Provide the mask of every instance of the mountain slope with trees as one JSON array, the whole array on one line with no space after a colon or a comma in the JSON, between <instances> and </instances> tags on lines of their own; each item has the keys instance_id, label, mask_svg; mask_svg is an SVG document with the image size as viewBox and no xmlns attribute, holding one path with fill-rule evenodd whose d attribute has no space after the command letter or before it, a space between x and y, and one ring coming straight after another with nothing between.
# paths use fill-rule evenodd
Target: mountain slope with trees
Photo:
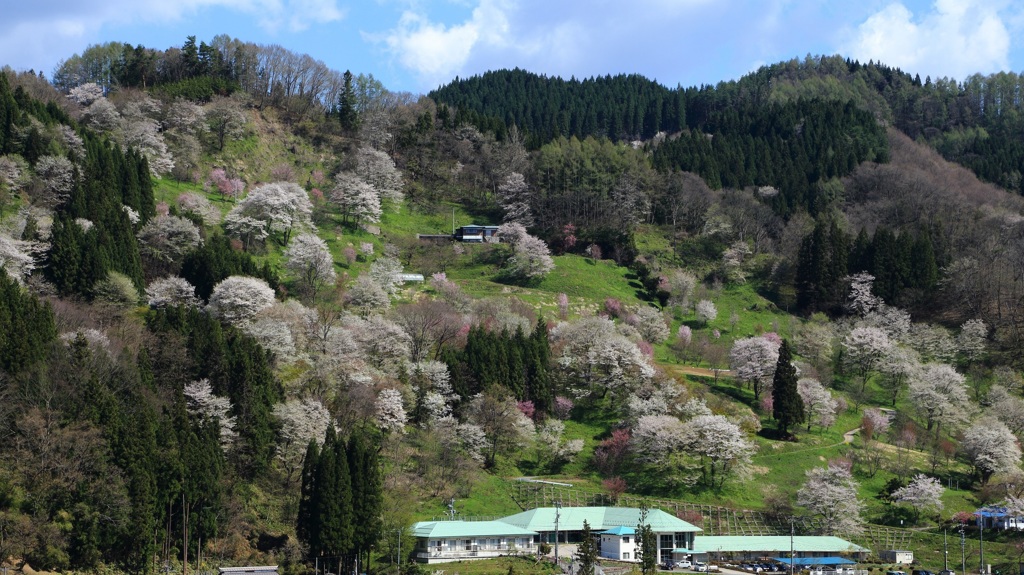
<instances>
[{"instance_id":1,"label":"mountain slope with trees","mask_svg":"<svg viewBox=\"0 0 1024 575\"><path fill-rule=\"evenodd\" d=\"M389 93L370 76L333 72L307 56L219 37L162 50L111 43L68 58L50 83L35 74L0 73L0 329L0 556L46 569L148 572L190 564L278 562L287 573L307 573L316 563L397 572L398 552L413 549L407 527L456 497L464 514L499 515L516 510L501 478L525 475L553 476L614 498L644 497L760 508L767 517L801 516L801 530L857 536L880 525L939 528L953 512L1020 497L1021 320L1024 198L944 159L937 132L911 129L912 114L892 103L931 86L879 65L826 58L779 64L721 86L668 90L635 75L569 82L507 70L452 84L429 98ZM423 242L416 233L444 234L467 222L500 224L501 243ZM1001 119L985 114L946 124L987 130ZM402 272L423 273L425 283L403 284ZM971 148L987 161L999 152ZM847 510L835 517L836 492Z\"/></svg>"}]
</instances>

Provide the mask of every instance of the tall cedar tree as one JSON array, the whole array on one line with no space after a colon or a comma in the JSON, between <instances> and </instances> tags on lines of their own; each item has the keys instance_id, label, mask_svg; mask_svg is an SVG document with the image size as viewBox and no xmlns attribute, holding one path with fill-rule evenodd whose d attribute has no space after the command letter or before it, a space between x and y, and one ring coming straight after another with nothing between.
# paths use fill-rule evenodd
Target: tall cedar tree
<instances>
[{"instance_id":1,"label":"tall cedar tree","mask_svg":"<svg viewBox=\"0 0 1024 575\"><path fill-rule=\"evenodd\" d=\"M645 502L640 508L641 512L636 531L636 556L639 563L642 575L652 575L657 572L657 564L658 560L657 551L658 542L657 535L653 530L648 520L648 507Z\"/></svg>"},{"instance_id":2,"label":"tall cedar tree","mask_svg":"<svg viewBox=\"0 0 1024 575\"><path fill-rule=\"evenodd\" d=\"M312 499L320 453L318 444L315 440L311 440L308 445L304 459L301 477L300 496L298 507L296 525L296 535L300 542L310 545L312 540L311 526L315 511L312 505Z\"/></svg>"},{"instance_id":3,"label":"tall cedar tree","mask_svg":"<svg viewBox=\"0 0 1024 575\"><path fill-rule=\"evenodd\" d=\"M350 132L354 132L358 127L358 116L356 96L353 84L353 75L347 69L343 76L343 85L338 97L337 112L339 121L343 130Z\"/></svg>"},{"instance_id":4,"label":"tall cedar tree","mask_svg":"<svg viewBox=\"0 0 1024 575\"><path fill-rule=\"evenodd\" d=\"M773 417L777 424L779 432L784 436L789 433L789 428L803 421L804 413L804 406L798 390L796 369L793 364L788 340L783 340L780 350L773 381L772 397L773 403Z\"/></svg>"},{"instance_id":5,"label":"tall cedar tree","mask_svg":"<svg viewBox=\"0 0 1024 575\"><path fill-rule=\"evenodd\" d=\"M584 520L580 543L577 547L575 557L577 568L577 575L594 575L596 565L598 557L598 549L595 544L593 534L590 526L588 522Z\"/></svg>"}]
</instances>

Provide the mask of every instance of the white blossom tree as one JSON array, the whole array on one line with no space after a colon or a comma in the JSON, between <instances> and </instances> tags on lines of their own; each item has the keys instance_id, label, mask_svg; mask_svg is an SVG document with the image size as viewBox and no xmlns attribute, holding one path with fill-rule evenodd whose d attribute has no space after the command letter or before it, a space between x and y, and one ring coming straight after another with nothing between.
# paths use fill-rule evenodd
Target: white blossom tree
<instances>
[{"instance_id":1,"label":"white blossom tree","mask_svg":"<svg viewBox=\"0 0 1024 575\"><path fill-rule=\"evenodd\" d=\"M947 364L932 364L925 365L916 372L909 385L909 399L919 413L925 417L928 431L935 428L936 435L943 423L954 428L968 420L972 412L964 377Z\"/></svg>"},{"instance_id":2,"label":"white blossom tree","mask_svg":"<svg viewBox=\"0 0 1024 575\"><path fill-rule=\"evenodd\" d=\"M403 282L402 277L403 267L400 261L397 257L383 256L374 260L371 264L367 275L372 279L389 295L393 295L398 292Z\"/></svg>"},{"instance_id":3,"label":"white blossom tree","mask_svg":"<svg viewBox=\"0 0 1024 575\"><path fill-rule=\"evenodd\" d=\"M195 287L183 278L175 276L167 276L152 282L146 289L147 304L155 308L180 306L191 307L197 307L200 303L195 291Z\"/></svg>"},{"instance_id":4,"label":"white blossom tree","mask_svg":"<svg viewBox=\"0 0 1024 575\"><path fill-rule=\"evenodd\" d=\"M504 211L503 222L515 222L526 227L533 226L534 220L530 203L530 189L522 173L512 172L507 175L498 187L499 203Z\"/></svg>"},{"instance_id":5,"label":"white blossom tree","mask_svg":"<svg viewBox=\"0 0 1024 575\"><path fill-rule=\"evenodd\" d=\"M282 246L288 244L293 230L312 229L312 204L306 192L297 184L290 182L275 182L256 187L229 212L227 220L242 216L265 222L270 233L279 233Z\"/></svg>"},{"instance_id":6,"label":"white blossom tree","mask_svg":"<svg viewBox=\"0 0 1024 575\"><path fill-rule=\"evenodd\" d=\"M635 327L645 341L654 344L660 343L666 340L670 334L669 328L661 311L653 307L647 305L643 305L633 314L629 318L629 324Z\"/></svg>"},{"instance_id":7,"label":"white blossom tree","mask_svg":"<svg viewBox=\"0 0 1024 575\"><path fill-rule=\"evenodd\" d=\"M40 244L36 242L17 239L12 238L0 232L0 268L16 281L22 283L32 272L36 267L43 248Z\"/></svg>"},{"instance_id":8,"label":"white blossom tree","mask_svg":"<svg viewBox=\"0 0 1024 575\"><path fill-rule=\"evenodd\" d=\"M59 205L67 200L74 185L74 166L71 161L62 156L45 155L39 158L35 165L35 172L39 182L37 200L45 206L51 208Z\"/></svg>"},{"instance_id":9,"label":"white blossom tree","mask_svg":"<svg viewBox=\"0 0 1024 575\"><path fill-rule=\"evenodd\" d=\"M917 474L907 486L898 489L893 492L891 497L894 502L912 507L918 516L924 512L940 512L943 507L942 496L944 489L939 480L922 474Z\"/></svg>"},{"instance_id":10,"label":"white blossom tree","mask_svg":"<svg viewBox=\"0 0 1024 575\"><path fill-rule=\"evenodd\" d=\"M360 221L379 222L382 214L380 195L374 187L352 172L340 172L335 178L335 185L329 196L331 201L339 207L344 223L351 218L357 225Z\"/></svg>"},{"instance_id":11,"label":"white blossom tree","mask_svg":"<svg viewBox=\"0 0 1024 575\"><path fill-rule=\"evenodd\" d=\"M957 337L957 349L967 362L974 362L984 354L986 345L985 340L987 336L988 328L982 319L973 319L967 321L961 326L959 335Z\"/></svg>"},{"instance_id":12,"label":"white blossom tree","mask_svg":"<svg viewBox=\"0 0 1024 575\"><path fill-rule=\"evenodd\" d=\"M148 259L154 267L173 272L188 254L202 244L202 238L199 230L194 223L187 219L168 215L151 218L137 233L140 253Z\"/></svg>"},{"instance_id":13,"label":"white blossom tree","mask_svg":"<svg viewBox=\"0 0 1024 575\"><path fill-rule=\"evenodd\" d=\"M543 240L531 235L527 235L513 246L513 254L508 261L504 272L512 277L529 280L542 278L555 269L555 265L547 245Z\"/></svg>"},{"instance_id":14,"label":"white blossom tree","mask_svg":"<svg viewBox=\"0 0 1024 575\"><path fill-rule=\"evenodd\" d=\"M203 379L185 385L184 392L189 413L211 422L216 420L219 424L220 430L220 440L222 448L227 448L231 446L237 436L235 429L235 417L229 414L231 410L230 400L225 397L214 395L209 380Z\"/></svg>"},{"instance_id":15,"label":"white blossom tree","mask_svg":"<svg viewBox=\"0 0 1024 575\"><path fill-rule=\"evenodd\" d=\"M220 210L209 201L205 195L195 192L186 192L177 197L177 203L181 212L193 214L200 217L205 225L214 225L220 223L222 216Z\"/></svg>"},{"instance_id":16,"label":"white blossom tree","mask_svg":"<svg viewBox=\"0 0 1024 575\"><path fill-rule=\"evenodd\" d=\"M630 438L630 449L638 462L650 465L658 465L666 463L672 455L683 448L688 433L687 428L678 418L670 415L648 415L639 418L632 430L632 434Z\"/></svg>"},{"instance_id":17,"label":"white blossom tree","mask_svg":"<svg viewBox=\"0 0 1024 575\"><path fill-rule=\"evenodd\" d=\"M399 371L405 368L410 358L411 350L411 340L409 336L399 324L381 316L374 315L364 320L353 317L349 319L347 327L351 328L353 337L358 345L366 362L385 373L397 375Z\"/></svg>"},{"instance_id":18,"label":"white blossom tree","mask_svg":"<svg viewBox=\"0 0 1024 575\"><path fill-rule=\"evenodd\" d=\"M995 383L989 390L986 400L987 408L986 413L996 418L1008 427L1017 436L1024 434L1024 399L1011 393L1007 388Z\"/></svg>"},{"instance_id":19,"label":"white blossom tree","mask_svg":"<svg viewBox=\"0 0 1024 575\"><path fill-rule=\"evenodd\" d=\"M739 339L735 341L730 351L729 360L730 366L738 380L746 383L753 389L755 400L759 399L762 393L769 392L778 358L780 344L765 337L752 337Z\"/></svg>"},{"instance_id":20,"label":"white blossom tree","mask_svg":"<svg viewBox=\"0 0 1024 575\"><path fill-rule=\"evenodd\" d=\"M264 220L248 216L239 211L231 210L224 218L224 228L230 236L240 239L247 250L253 245L253 242L263 242L270 234L268 222Z\"/></svg>"},{"instance_id":21,"label":"white blossom tree","mask_svg":"<svg viewBox=\"0 0 1024 575\"><path fill-rule=\"evenodd\" d=\"M797 504L803 507L813 516L817 517L821 522L822 531L827 535L855 535L862 531L861 513L865 505L857 497L858 488L848 466L830 463L827 468L814 468L807 471L805 484L797 491Z\"/></svg>"},{"instance_id":22,"label":"white blossom tree","mask_svg":"<svg viewBox=\"0 0 1024 575\"><path fill-rule=\"evenodd\" d=\"M561 323L552 330L550 335L557 357L556 361L559 368L569 378L568 382L573 394L578 398L593 394L603 396L610 391L616 394L623 395L640 383L647 380L654 375L654 369L635 344L620 333L613 322L607 318L592 316L580 318L574 321Z\"/></svg>"},{"instance_id":23,"label":"white blossom tree","mask_svg":"<svg viewBox=\"0 0 1024 575\"><path fill-rule=\"evenodd\" d=\"M712 301L704 299L696 303L695 312L697 318L702 324L707 325L710 321L714 321L717 317L717 308Z\"/></svg>"},{"instance_id":24,"label":"white blossom tree","mask_svg":"<svg viewBox=\"0 0 1024 575\"><path fill-rule=\"evenodd\" d=\"M375 189L381 199L389 201L396 204L401 202L404 197L403 190L404 183L401 173L389 155L382 151L362 146L356 153L356 174Z\"/></svg>"},{"instance_id":25,"label":"white blossom tree","mask_svg":"<svg viewBox=\"0 0 1024 575\"><path fill-rule=\"evenodd\" d=\"M919 354L912 349L897 345L889 349L878 363L878 370L881 375L880 385L886 392L894 406L908 383L920 368Z\"/></svg>"},{"instance_id":26,"label":"white blossom tree","mask_svg":"<svg viewBox=\"0 0 1024 575\"><path fill-rule=\"evenodd\" d=\"M312 441L322 444L331 418L327 408L318 400L310 398L292 399L274 406L273 413L280 426L278 436L280 441L275 457L282 463L290 482L296 470L301 468L308 444Z\"/></svg>"},{"instance_id":27,"label":"white blossom tree","mask_svg":"<svg viewBox=\"0 0 1024 575\"><path fill-rule=\"evenodd\" d=\"M813 422L824 428L828 428L835 422L837 405L837 401L833 398L831 394L818 380L811 378L800 378L797 383L798 391L803 403L808 432Z\"/></svg>"},{"instance_id":28,"label":"white blossom tree","mask_svg":"<svg viewBox=\"0 0 1024 575\"><path fill-rule=\"evenodd\" d=\"M305 233L297 235L292 242L284 252L286 260L285 266L299 282L305 292L315 301L317 296L324 288L333 284L337 278L332 257L327 245L324 240L312 233Z\"/></svg>"},{"instance_id":29,"label":"white blossom tree","mask_svg":"<svg viewBox=\"0 0 1024 575\"><path fill-rule=\"evenodd\" d=\"M209 299L208 308L213 315L233 324L255 317L259 312L273 305L275 298L274 290L262 279L245 276L230 276L215 285Z\"/></svg>"},{"instance_id":30,"label":"white blossom tree","mask_svg":"<svg viewBox=\"0 0 1024 575\"><path fill-rule=\"evenodd\" d=\"M557 419L549 418L536 428L536 443L538 459L542 465L555 466L571 462L583 449L583 439L568 440L564 437L565 423Z\"/></svg>"},{"instance_id":31,"label":"white blossom tree","mask_svg":"<svg viewBox=\"0 0 1024 575\"><path fill-rule=\"evenodd\" d=\"M391 432L400 434L404 433L404 429L408 419L402 398L401 392L396 389L391 388L381 390L378 395L376 405L376 419L378 427L387 434Z\"/></svg>"},{"instance_id":32,"label":"white blossom tree","mask_svg":"<svg viewBox=\"0 0 1024 575\"><path fill-rule=\"evenodd\" d=\"M960 448L968 461L974 468L975 472L980 476L982 483L987 483L992 474L1010 471L1020 465L1021 451L1017 439L1005 424L993 418L983 418L967 429L964 433Z\"/></svg>"},{"instance_id":33,"label":"white blossom tree","mask_svg":"<svg viewBox=\"0 0 1024 575\"><path fill-rule=\"evenodd\" d=\"M682 444L682 448L689 453L698 457L702 468L702 482L712 488L721 488L731 472L735 471L750 463L750 458L754 451L754 447L737 425L721 415L699 415L685 422L685 431Z\"/></svg>"},{"instance_id":34,"label":"white blossom tree","mask_svg":"<svg viewBox=\"0 0 1024 575\"><path fill-rule=\"evenodd\" d=\"M697 279L690 271L684 270L672 270L666 277L666 289L670 294L668 304L674 306L687 307L691 297L697 284Z\"/></svg>"},{"instance_id":35,"label":"white blossom tree","mask_svg":"<svg viewBox=\"0 0 1024 575\"><path fill-rule=\"evenodd\" d=\"M868 273L864 272L860 272L849 277L850 285L850 291L847 304L851 311L860 316L864 317L878 309L884 302L873 294L873 284L875 277Z\"/></svg>"},{"instance_id":36,"label":"white blossom tree","mask_svg":"<svg viewBox=\"0 0 1024 575\"><path fill-rule=\"evenodd\" d=\"M853 328L843 341L844 355L844 363L856 374L861 378L861 392L866 389L867 382L872 372L876 371L881 361L894 345L884 330L876 327L861 326Z\"/></svg>"},{"instance_id":37,"label":"white blossom tree","mask_svg":"<svg viewBox=\"0 0 1024 575\"><path fill-rule=\"evenodd\" d=\"M519 409L515 398L502 389L493 387L487 391L473 398L468 405L468 423L476 425L482 430L486 439L486 447L484 451L484 462L487 467L494 467L498 456L520 449L534 439L534 424Z\"/></svg>"},{"instance_id":38,"label":"white blossom tree","mask_svg":"<svg viewBox=\"0 0 1024 575\"><path fill-rule=\"evenodd\" d=\"M948 330L941 326L930 324L913 324L907 339L909 345L919 352L925 361L950 362L954 359L957 349L957 343Z\"/></svg>"},{"instance_id":39,"label":"white blossom tree","mask_svg":"<svg viewBox=\"0 0 1024 575\"><path fill-rule=\"evenodd\" d=\"M360 311L364 316L372 312L389 308L391 303L390 296L383 289L378 282L366 275L362 275L351 284L345 295L346 304Z\"/></svg>"},{"instance_id":40,"label":"white blossom tree","mask_svg":"<svg viewBox=\"0 0 1024 575\"><path fill-rule=\"evenodd\" d=\"M218 151L222 151L226 142L244 135L248 119L240 99L235 97L215 97L205 109L205 119L209 133L213 136Z\"/></svg>"}]
</instances>

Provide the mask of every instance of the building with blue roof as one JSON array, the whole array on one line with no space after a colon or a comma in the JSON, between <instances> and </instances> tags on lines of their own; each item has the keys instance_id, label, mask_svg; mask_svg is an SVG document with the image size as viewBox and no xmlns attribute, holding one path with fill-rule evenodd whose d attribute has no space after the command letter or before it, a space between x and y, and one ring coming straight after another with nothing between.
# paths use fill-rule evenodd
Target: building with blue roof
<instances>
[{"instance_id":1,"label":"building with blue roof","mask_svg":"<svg viewBox=\"0 0 1024 575\"><path fill-rule=\"evenodd\" d=\"M974 512L974 513L982 527L987 529L1014 530L1024 530L1024 516L1011 512L1006 506L997 506L993 505L980 508Z\"/></svg>"}]
</instances>

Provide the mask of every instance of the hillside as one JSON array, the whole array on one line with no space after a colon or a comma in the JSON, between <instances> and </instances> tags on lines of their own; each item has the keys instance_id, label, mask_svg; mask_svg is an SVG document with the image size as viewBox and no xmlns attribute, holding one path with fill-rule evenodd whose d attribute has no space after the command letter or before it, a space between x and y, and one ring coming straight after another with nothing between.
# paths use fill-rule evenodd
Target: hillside
<instances>
[{"instance_id":1,"label":"hillside","mask_svg":"<svg viewBox=\"0 0 1024 575\"><path fill-rule=\"evenodd\" d=\"M160 78L144 90L130 67L89 79L90 63L125 47L112 44L70 59L53 85L31 74L0 73L0 291L0 556L14 567L142 572L204 558L201 567L278 562L287 573L309 573L317 556L396 573L396 553L414 548L407 528L416 520L442 515L453 497L462 516L497 516L546 500L510 480L535 475L575 486L558 493L568 501L653 501L716 533L779 529L797 515L802 533L837 532L867 545L909 545L937 569L937 537L957 513L1021 496L1022 377L1019 373L1022 197L977 177L981 163L952 164L937 132L913 131L879 79L917 94L931 86L892 70L834 59L774 65L736 83L672 91L635 76L572 82L499 71L415 101L389 94L370 77L330 73L318 90L290 92L273 84L290 70L248 77L239 59L259 47L221 37L192 48L204 57L182 69L178 49L151 52L158 69L187 70L186 78ZM416 238L470 224L505 224L502 243L429 242ZM808 501L811 476L836 478L845 508L839 518ZM1015 559L1013 535L1002 534L985 554L1004 569ZM799 375L775 376L782 349L791 352ZM955 130L979 129L1004 120L980 118ZM575 129L591 109L600 127ZM524 102L536 103L537 118L526 121ZM422 274L425 281L403 282L400 273Z\"/></svg>"}]
</instances>

